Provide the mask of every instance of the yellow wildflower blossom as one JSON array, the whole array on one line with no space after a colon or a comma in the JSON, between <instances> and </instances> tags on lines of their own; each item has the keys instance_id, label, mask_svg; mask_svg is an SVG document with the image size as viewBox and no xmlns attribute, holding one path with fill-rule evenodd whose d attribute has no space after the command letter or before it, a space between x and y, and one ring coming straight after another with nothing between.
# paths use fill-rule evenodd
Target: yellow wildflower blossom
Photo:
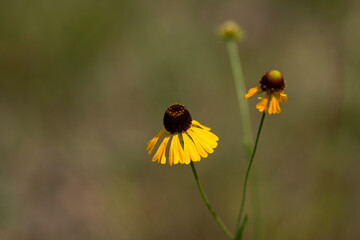
<instances>
[{"instance_id":1,"label":"yellow wildflower blossom","mask_svg":"<svg viewBox=\"0 0 360 240\"><path fill-rule=\"evenodd\" d=\"M281 112L280 105L284 99L285 103L288 99L287 95L284 92L285 87L286 87L284 79L282 75L279 71L275 70L271 70L264 74L260 81L259 86L250 89L245 95L245 99L247 99L258 93L265 91L266 92L265 96L261 98L260 102L255 107L261 112L266 111L270 114L276 114ZM270 100L270 105L269 103Z\"/></svg>"},{"instance_id":2,"label":"yellow wildflower blossom","mask_svg":"<svg viewBox=\"0 0 360 240\"><path fill-rule=\"evenodd\" d=\"M146 148L149 154L151 154L157 142L162 138L162 141L152 159L153 162L157 162L162 164L166 164L166 149L169 142L171 142L169 149L168 162L170 166L180 163L183 164L189 164L191 161L196 162L201 160L201 157L205 158L214 151L213 149L217 147L217 142L219 139L216 135L210 132L210 128L204 126L195 120L193 120L188 110L182 104L174 104L169 106L165 113L163 120L164 128L151 140L147 143Z\"/></svg>"}]
</instances>

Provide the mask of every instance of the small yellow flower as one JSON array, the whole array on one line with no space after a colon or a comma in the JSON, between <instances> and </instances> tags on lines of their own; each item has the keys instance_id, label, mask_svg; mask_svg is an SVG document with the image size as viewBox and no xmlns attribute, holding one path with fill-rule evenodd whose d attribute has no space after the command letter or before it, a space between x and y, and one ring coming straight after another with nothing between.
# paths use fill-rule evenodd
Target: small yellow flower
<instances>
[{"instance_id":1,"label":"small yellow flower","mask_svg":"<svg viewBox=\"0 0 360 240\"><path fill-rule=\"evenodd\" d=\"M213 149L217 147L217 142L219 139L216 135L210 132L210 128L203 126L198 121L193 120L188 110L182 104L174 104L169 106L165 113L163 120L164 128L151 140L147 143L146 148L149 154L150 155L159 139L163 138L163 139L152 159L153 162L157 162L163 164L167 163L165 154L167 145L170 141L169 154L169 166L180 163L183 164L188 164L192 161L195 162L200 161L201 157L205 158L214 151Z\"/></svg>"},{"instance_id":2,"label":"small yellow flower","mask_svg":"<svg viewBox=\"0 0 360 240\"><path fill-rule=\"evenodd\" d=\"M285 103L288 99L287 95L283 91L286 87L284 79L282 75L279 71L275 70L271 70L264 74L260 81L259 86L250 89L245 95L245 99L247 99L258 93L266 91L265 96L261 98L260 102L255 107L261 112L266 111L270 114L276 114L281 112L280 105L284 99ZM270 104L268 104L269 102L270 100Z\"/></svg>"}]
</instances>

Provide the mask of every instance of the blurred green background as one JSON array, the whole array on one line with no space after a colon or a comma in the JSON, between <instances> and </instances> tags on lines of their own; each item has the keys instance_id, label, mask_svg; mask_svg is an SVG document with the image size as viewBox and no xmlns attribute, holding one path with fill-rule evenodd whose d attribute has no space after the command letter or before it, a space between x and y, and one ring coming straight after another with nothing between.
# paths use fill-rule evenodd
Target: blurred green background
<instances>
[{"instance_id":1,"label":"blurred green background","mask_svg":"<svg viewBox=\"0 0 360 240\"><path fill-rule=\"evenodd\" d=\"M289 101L282 105L282 114L266 117L255 161L259 181L263 239L360 239L360 126L360 44L360 2L355 0L287 1L283 0L167 1L112 1L78 0L48 1L42 0L26 1L21 0L0 2L0 240L95 239L226 239L205 207L198 192L189 166L179 165L172 167L152 163L144 146L162 127L162 117L168 105L177 102L183 103L197 120L212 129L220 138L219 145L213 154L197 164L200 179L213 206L230 229L234 230L241 197L240 193L247 162L241 144L242 131L232 76L225 45L215 34L216 28L228 19L236 20L246 32L246 40L239 45L248 88L256 86L261 75L271 69L279 69L287 80ZM246 205L250 220L245 233L246 239L254 239L252 207L250 197ZM255 133L261 115L255 108L256 98L249 100Z\"/></svg>"}]
</instances>

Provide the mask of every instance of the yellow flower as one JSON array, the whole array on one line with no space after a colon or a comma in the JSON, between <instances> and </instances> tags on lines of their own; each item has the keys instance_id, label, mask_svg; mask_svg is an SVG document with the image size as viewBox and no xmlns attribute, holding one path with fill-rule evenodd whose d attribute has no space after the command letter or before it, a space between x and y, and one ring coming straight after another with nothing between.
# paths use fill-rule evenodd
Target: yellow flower
<instances>
[{"instance_id":1,"label":"yellow flower","mask_svg":"<svg viewBox=\"0 0 360 240\"><path fill-rule=\"evenodd\" d=\"M174 104L169 106L165 113L163 120L164 128L151 140L147 143L146 148L149 154L150 155L159 139L163 139L152 159L153 162L157 162L163 164L167 163L165 154L167 145L170 141L169 154L169 166L180 163L183 164L188 164L192 161L195 162L200 161L201 157L206 158L209 153L213 153L213 149L217 147L217 142L219 139L215 134L211 133L209 128L202 125L198 121L193 120L188 110L182 105L178 104Z\"/></svg>"},{"instance_id":2,"label":"yellow flower","mask_svg":"<svg viewBox=\"0 0 360 240\"><path fill-rule=\"evenodd\" d=\"M255 107L261 112L266 111L270 114L276 114L281 112L280 105L284 99L285 103L288 99L287 95L283 91L286 87L284 79L282 75L279 71L275 70L271 70L264 74L260 81L259 86L250 89L245 95L245 99L247 99L258 93L266 91L265 96L261 98L260 102ZM270 100L270 105L269 103Z\"/></svg>"}]
</instances>

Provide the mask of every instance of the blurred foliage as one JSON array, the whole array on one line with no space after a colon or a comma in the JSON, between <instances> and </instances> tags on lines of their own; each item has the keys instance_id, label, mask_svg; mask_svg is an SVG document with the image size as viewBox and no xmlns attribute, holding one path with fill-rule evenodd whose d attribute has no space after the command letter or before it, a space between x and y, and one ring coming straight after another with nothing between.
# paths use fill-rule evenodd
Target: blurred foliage
<instances>
[{"instance_id":1,"label":"blurred foliage","mask_svg":"<svg viewBox=\"0 0 360 240\"><path fill-rule=\"evenodd\" d=\"M215 35L216 28L229 18L238 22L245 31L248 38L239 46L248 87L254 85L262 74L271 69L279 69L287 79L289 102L283 105L281 115L266 118L255 162L259 178L264 239L360 239L360 199L360 154L357 148L360 143L360 97L359 93L360 57L360 3L352 0L287 1L283 0L235 1L100 1L64 1L18 1L0 2L0 133L0 239L226 239L203 205L188 166L163 167L153 163L145 150L145 145L162 126L163 113L170 103L180 102L187 106L195 119L208 126L221 138L214 154L201 161L197 168L205 190L214 208L230 228L234 229L240 198L241 185L246 163L240 140L241 133L240 120L230 68L224 45ZM250 199L247 209L250 219L245 239L253 239ZM260 116L255 107L256 99L251 101L253 126L257 126Z\"/></svg>"}]
</instances>

